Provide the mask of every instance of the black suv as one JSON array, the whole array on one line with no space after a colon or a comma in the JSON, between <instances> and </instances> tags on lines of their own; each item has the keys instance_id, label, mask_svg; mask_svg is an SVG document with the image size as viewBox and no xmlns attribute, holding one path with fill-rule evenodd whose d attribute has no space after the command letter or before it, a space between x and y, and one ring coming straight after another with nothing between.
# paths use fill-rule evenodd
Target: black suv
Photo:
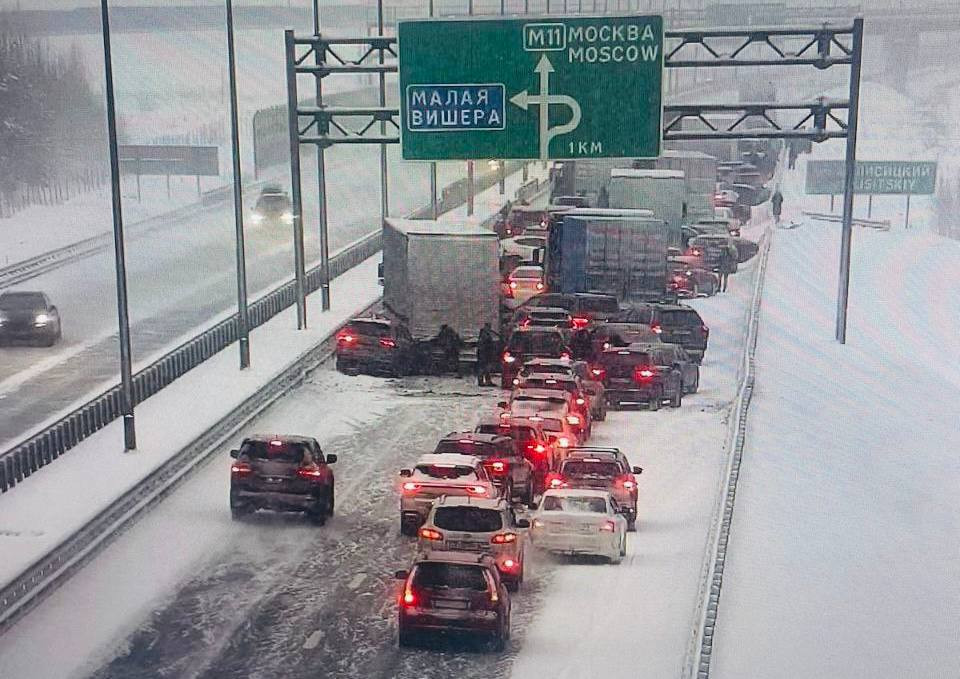
<instances>
[{"instance_id":1,"label":"black suv","mask_svg":"<svg viewBox=\"0 0 960 679\"><path fill-rule=\"evenodd\" d=\"M695 363L701 364L707 348L709 336L709 330L696 310L689 306L681 304L644 303L623 311L617 317L618 322L647 324L659 336L662 342L678 344L684 348Z\"/></svg>"},{"instance_id":2,"label":"black suv","mask_svg":"<svg viewBox=\"0 0 960 679\"><path fill-rule=\"evenodd\" d=\"M480 635L490 638L496 651L502 651L510 637L511 605L509 595L493 558L489 555L462 552L434 551L419 556L409 571L403 570L395 572L396 578L404 581L399 600L399 646L409 646L415 644L423 633L447 633L456 632Z\"/></svg>"},{"instance_id":3,"label":"black suv","mask_svg":"<svg viewBox=\"0 0 960 679\"><path fill-rule=\"evenodd\" d=\"M287 224L293 224L292 204L288 193L280 187L275 185L269 185L263 188L250 215L253 224L260 224L267 220Z\"/></svg>"},{"instance_id":4,"label":"black suv","mask_svg":"<svg viewBox=\"0 0 960 679\"><path fill-rule=\"evenodd\" d=\"M324 455L319 444L314 438L299 436L266 436L258 435L244 439L239 449L231 450L231 456L234 460L231 466L230 503L232 518L238 519L260 508L287 511L305 512L315 524L323 525L334 512L334 475L329 466L337 461L337 455Z\"/></svg>"},{"instance_id":5,"label":"black suv","mask_svg":"<svg viewBox=\"0 0 960 679\"><path fill-rule=\"evenodd\" d=\"M501 496L511 502L517 496L523 503L532 503L535 490L533 465L522 455L507 428L505 434L497 434L470 432L451 432L438 442L435 453L457 453L476 456L481 459L492 481L500 490Z\"/></svg>"},{"instance_id":6,"label":"black suv","mask_svg":"<svg viewBox=\"0 0 960 679\"><path fill-rule=\"evenodd\" d=\"M336 355L336 366L338 371L353 375L363 370L371 372L383 372L400 377L408 374L416 367L417 357L417 344L405 326L387 319L370 317L353 319L337 334Z\"/></svg>"},{"instance_id":7,"label":"black suv","mask_svg":"<svg viewBox=\"0 0 960 679\"><path fill-rule=\"evenodd\" d=\"M557 358L571 358L572 354L564 339L562 334L557 328L550 328L531 326L518 328L511 334L501 358L502 374L501 387L508 389L512 387L512 381L525 361L534 357Z\"/></svg>"},{"instance_id":8,"label":"black suv","mask_svg":"<svg viewBox=\"0 0 960 679\"><path fill-rule=\"evenodd\" d=\"M17 291L0 294L0 341L28 341L37 342L45 346L54 346L62 337L61 320L57 309L50 301L46 294L42 292Z\"/></svg>"},{"instance_id":9,"label":"black suv","mask_svg":"<svg viewBox=\"0 0 960 679\"><path fill-rule=\"evenodd\" d=\"M657 365L657 357L642 345L633 344L627 347L606 349L599 357L598 364L604 382L608 404L617 410L625 404L635 404L646 403L650 410L658 410L663 401L669 400L671 407L680 407L683 393L682 375L679 369L673 366Z\"/></svg>"}]
</instances>

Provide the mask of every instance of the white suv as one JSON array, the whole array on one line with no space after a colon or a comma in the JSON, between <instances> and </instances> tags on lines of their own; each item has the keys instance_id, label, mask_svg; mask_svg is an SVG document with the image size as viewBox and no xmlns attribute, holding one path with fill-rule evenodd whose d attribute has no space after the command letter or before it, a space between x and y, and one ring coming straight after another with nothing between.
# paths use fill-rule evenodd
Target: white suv
<instances>
[{"instance_id":1,"label":"white suv","mask_svg":"<svg viewBox=\"0 0 960 679\"><path fill-rule=\"evenodd\" d=\"M487 472L481 459L475 456L451 453L435 453L421 456L414 467L400 470L400 506L401 534L413 536L426 518L435 499L445 495L484 498L498 498L498 492Z\"/></svg>"},{"instance_id":2,"label":"white suv","mask_svg":"<svg viewBox=\"0 0 960 679\"><path fill-rule=\"evenodd\" d=\"M424 525L418 530L420 552L441 551L452 551L490 554L494 559L502 579L510 591L517 591L523 581L524 569L524 535L521 529L529 528L527 519L517 519L510 504L505 499L482 499L471 497L454 497L446 496L435 500Z\"/></svg>"}]
</instances>

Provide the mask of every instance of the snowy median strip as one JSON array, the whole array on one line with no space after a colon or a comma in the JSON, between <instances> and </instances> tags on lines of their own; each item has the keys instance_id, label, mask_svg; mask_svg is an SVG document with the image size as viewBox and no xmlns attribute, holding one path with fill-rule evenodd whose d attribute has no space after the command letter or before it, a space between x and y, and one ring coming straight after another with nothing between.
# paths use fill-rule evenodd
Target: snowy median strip
<instances>
[{"instance_id":1,"label":"snowy median strip","mask_svg":"<svg viewBox=\"0 0 960 679\"><path fill-rule=\"evenodd\" d=\"M299 331L295 329L295 309L290 307L251 333L252 368L242 372L235 367L236 355L230 350L220 352L140 405L137 410L139 450L122 454L122 422L118 420L89 437L42 474L25 478L19 491L0 495L0 549L5 557L0 567L0 629L4 628L99 551L185 477L215 449L332 354L334 334L346 321L377 303L381 293L376 276L379 253L331 281L332 311L323 313L316 293L308 301L311 328ZM476 220L491 219L522 184L519 173L507 178L507 195L500 196L496 185L478 195Z\"/></svg>"}]
</instances>

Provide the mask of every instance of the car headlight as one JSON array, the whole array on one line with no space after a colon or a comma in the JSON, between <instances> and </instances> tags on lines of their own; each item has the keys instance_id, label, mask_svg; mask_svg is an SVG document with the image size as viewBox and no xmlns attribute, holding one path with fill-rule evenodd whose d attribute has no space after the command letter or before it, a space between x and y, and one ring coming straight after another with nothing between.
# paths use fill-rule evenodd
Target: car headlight
<instances>
[{"instance_id":1,"label":"car headlight","mask_svg":"<svg viewBox=\"0 0 960 679\"><path fill-rule=\"evenodd\" d=\"M35 316L34 324L37 326L41 326L46 325L50 319L47 313L40 313Z\"/></svg>"},{"instance_id":2,"label":"car headlight","mask_svg":"<svg viewBox=\"0 0 960 679\"><path fill-rule=\"evenodd\" d=\"M286 224L293 224L293 214L289 211L284 211L281 216L281 220Z\"/></svg>"}]
</instances>

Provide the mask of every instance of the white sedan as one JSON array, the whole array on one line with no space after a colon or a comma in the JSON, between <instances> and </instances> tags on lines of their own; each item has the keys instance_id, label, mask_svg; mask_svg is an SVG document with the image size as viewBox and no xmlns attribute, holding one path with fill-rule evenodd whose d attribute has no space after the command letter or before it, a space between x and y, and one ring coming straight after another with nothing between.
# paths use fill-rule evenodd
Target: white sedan
<instances>
[{"instance_id":1,"label":"white sedan","mask_svg":"<svg viewBox=\"0 0 960 679\"><path fill-rule=\"evenodd\" d=\"M607 491L586 489L547 489L544 494L531 522L530 538L537 547L554 553L595 555L607 558L612 563L619 563L626 554L627 521L617 503Z\"/></svg>"},{"instance_id":2,"label":"white sedan","mask_svg":"<svg viewBox=\"0 0 960 679\"><path fill-rule=\"evenodd\" d=\"M541 236L534 236L524 235L510 238L505 238L500 241L500 256L517 256L525 263L543 263L543 253L546 247L546 238Z\"/></svg>"}]
</instances>

